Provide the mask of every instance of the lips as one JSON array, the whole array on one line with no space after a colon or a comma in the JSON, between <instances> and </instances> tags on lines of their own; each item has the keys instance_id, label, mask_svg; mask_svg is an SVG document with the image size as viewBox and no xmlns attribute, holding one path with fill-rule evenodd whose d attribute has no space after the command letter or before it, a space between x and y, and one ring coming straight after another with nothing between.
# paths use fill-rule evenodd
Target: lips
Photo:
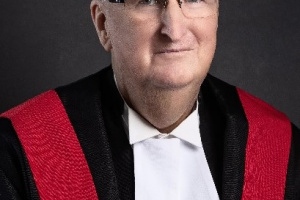
<instances>
[{"instance_id":1,"label":"lips","mask_svg":"<svg viewBox=\"0 0 300 200\"><path fill-rule=\"evenodd\" d=\"M159 54L172 53L179 53L193 50L189 48L177 48L179 49L175 48L170 48L172 49L163 49L156 52L155 54Z\"/></svg>"}]
</instances>

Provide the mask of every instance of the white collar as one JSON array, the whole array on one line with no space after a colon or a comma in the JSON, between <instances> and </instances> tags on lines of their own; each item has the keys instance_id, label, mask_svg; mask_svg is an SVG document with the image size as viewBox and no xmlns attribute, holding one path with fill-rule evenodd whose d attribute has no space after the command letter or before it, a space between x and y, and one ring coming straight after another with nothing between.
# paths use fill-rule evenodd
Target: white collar
<instances>
[{"instance_id":1,"label":"white collar","mask_svg":"<svg viewBox=\"0 0 300 200\"><path fill-rule=\"evenodd\" d=\"M166 135L161 133L148 122L132 109L124 101L124 112L122 116L124 121L125 125L128 129L127 133L128 135L129 141L131 145L136 143L153 137L162 135ZM198 147L202 147L202 145L199 126L200 122L198 112L198 102L195 110L177 127L170 133L168 135L173 136L190 143Z\"/></svg>"},{"instance_id":2,"label":"white collar","mask_svg":"<svg viewBox=\"0 0 300 200\"><path fill-rule=\"evenodd\" d=\"M124 111L122 116L128 138L131 145L138 142L145 140L149 138L162 135L166 135L161 133L148 122L132 109L128 105L119 91L119 95L123 98L124 104ZM168 135L173 136L190 143L196 146L201 148L202 146L201 138L200 133L200 117L198 111L198 100L196 103L196 108L185 120L170 133ZM114 79L117 89L119 90L117 82L116 78L114 74Z\"/></svg>"}]
</instances>

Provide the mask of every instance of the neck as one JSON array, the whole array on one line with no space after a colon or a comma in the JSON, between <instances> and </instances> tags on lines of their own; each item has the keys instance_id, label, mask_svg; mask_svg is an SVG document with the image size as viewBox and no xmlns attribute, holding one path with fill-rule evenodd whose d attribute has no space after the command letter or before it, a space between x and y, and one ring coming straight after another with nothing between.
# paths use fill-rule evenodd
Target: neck
<instances>
[{"instance_id":1,"label":"neck","mask_svg":"<svg viewBox=\"0 0 300 200\"><path fill-rule=\"evenodd\" d=\"M162 133L169 133L173 131L176 127L180 125L182 121L183 121L193 112L196 107L196 101L191 109L187 108L186 110L180 118L174 123L169 126L166 127L161 129L158 128L158 130Z\"/></svg>"},{"instance_id":2,"label":"neck","mask_svg":"<svg viewBox=\"0 0 300 200\"><path fill-rule=\"evenodd\" d=\"M156 88L152 89L135 90L134 92L122 93L122 94L128 105L136 111L157 129L163 133L169 133L173 130L185 119L186 119L193 110L198 96L199 88L191 87L193 88L184 88L172 90L168 90L164 89L161 90ZM135 94L131 96L127 94Z\"/></svg>"}]
</instances>

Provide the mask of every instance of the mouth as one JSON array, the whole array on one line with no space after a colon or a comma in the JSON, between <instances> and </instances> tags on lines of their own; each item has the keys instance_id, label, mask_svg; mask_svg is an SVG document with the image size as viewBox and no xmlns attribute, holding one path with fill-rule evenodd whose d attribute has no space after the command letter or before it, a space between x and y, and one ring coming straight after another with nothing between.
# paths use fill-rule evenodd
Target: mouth
<instances>
[{"instance_id":1,"label":"mouth","mask_svg":"<svg viewBox=\"0 0 300 200\"><path fill-rule=\"evenodd\" d=\"M156 52L155 54L166 54L181 53L190 51L193 49L187 48L182 48L180 49L163 49Z\"/></svg>"}]
</instances>

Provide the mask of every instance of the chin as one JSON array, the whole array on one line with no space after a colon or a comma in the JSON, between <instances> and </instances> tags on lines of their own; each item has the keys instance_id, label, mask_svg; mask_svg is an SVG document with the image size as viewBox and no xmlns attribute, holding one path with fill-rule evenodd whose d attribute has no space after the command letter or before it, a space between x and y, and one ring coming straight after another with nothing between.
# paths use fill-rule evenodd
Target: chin
<instances>
[{"instance_id":1,"label":"chin","mask_svg":"<svg viewBox=\"0 0 300 200\"><path fill-rule=\"evenodd\" d=\"M150 79L151 84L158 88L165 89L175 90L176 89L180 89L188 86L195 82L196 77L193 76L193 74L185 73L187 74L180 74L176 73L175 75L166 74L162 74L158 76L152 77Z\"/></svg>"},{"instance_id":2,"label":"chin","mask_svg":"<svg viewBox=\"0 0 300 200\"><path fill-rule=\"evenodd\" d=\"M180 88L188 86L192 84L199 83L199 80L203 80L203 77L207 76L206 75L206 71L204 70L200 70L199 66L194 66L189 63L190 64L182 65L177 65L162 67L156 68L160 70L153 71L155 72L150 75L150 80L153 84L162 88L169 88L173 89L176 88Z\"/></svg>"}]
</instances>

